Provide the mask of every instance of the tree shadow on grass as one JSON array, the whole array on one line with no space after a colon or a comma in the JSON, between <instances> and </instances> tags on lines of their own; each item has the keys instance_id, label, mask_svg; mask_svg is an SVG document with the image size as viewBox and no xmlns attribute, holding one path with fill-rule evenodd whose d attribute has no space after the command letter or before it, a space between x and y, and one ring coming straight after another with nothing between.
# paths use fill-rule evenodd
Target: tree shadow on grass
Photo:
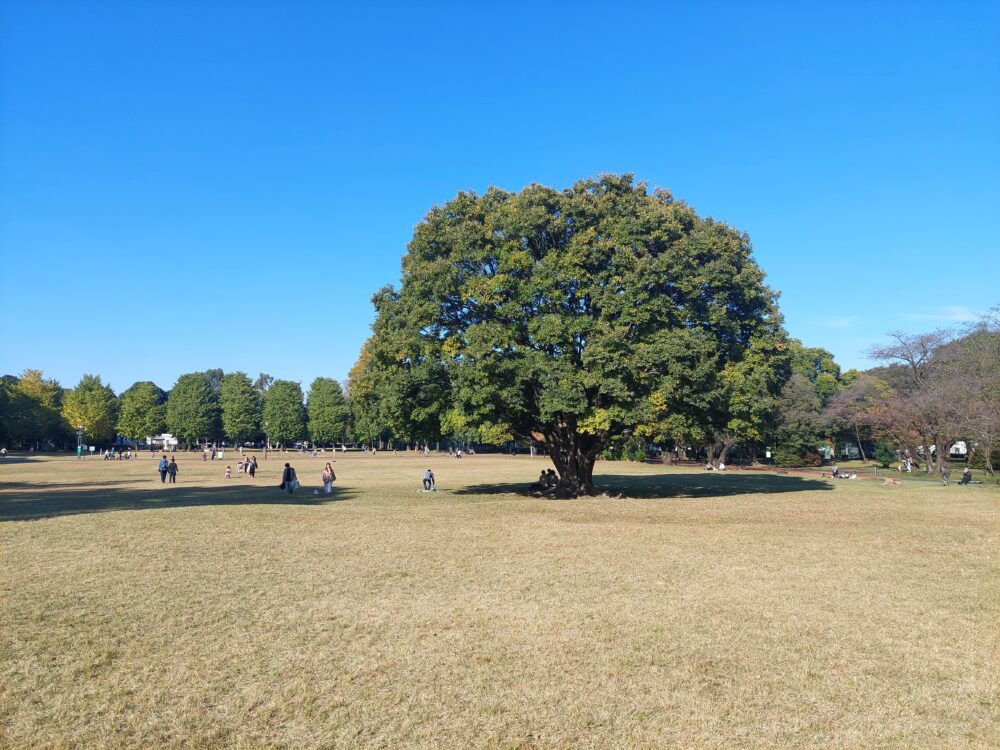
<instances>
[{"instance_id":1,"label":"tree shadow on grass","mask_svg":"<svg viewBox=\"0 0 1000 750\"><path fill-rule=\"evenodd\" d=\"M9 453L6 457L0 460L0 467L5 465L26 464L40 461L52 456L54 454L41 454L17 453Z\"/></svg>"},{"instance_id":2,"label":"tree shadow on grass","mask_svg":"<svg viewBox=\"0 0 1000 750\"><path fill-rule=\"evenodd\" d=\"M772 494L813 491L830 491L834 487L827 481L793 476L750 473L728 473L706 472L702 474L690 474L670 473L641 476L619 475L595 475L595 487L598 493L640 499L698 498L721 497L750 494ZM529 496L527 484L504 483L471 485L454 491L455 494L520 494Z\"/></svg>"},{"instance_id":3,"label":"tree shadow on grass","mask_svg":"<svg viewBox=\"0 0 1000 750\"><path fill-rule=\"evenodd\" d=\"M53 490L51 485L18 485L23 490L0 494L0 521L16 521L35 520L70 515L125 510L143 510L209 506L275 505L319 506L356 497L357 493L349 488L335 488L332 494L312 495L312 488L302 488L290 497L274 485L250 485L242 484L223 487L210 487L179 484L157 484L152 488L130 489L80 485L70 488L63 485ZM23 491L26 486L31 491Z\"/></svg>"}]
</instances>

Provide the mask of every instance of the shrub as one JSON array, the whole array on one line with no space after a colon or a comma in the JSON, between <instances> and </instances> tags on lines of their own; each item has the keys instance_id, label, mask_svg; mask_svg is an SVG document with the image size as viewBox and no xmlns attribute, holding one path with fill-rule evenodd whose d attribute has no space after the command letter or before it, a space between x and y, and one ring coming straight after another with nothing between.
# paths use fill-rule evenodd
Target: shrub
<instances>
[{"instance_id":1,"label":"shrub","mask_svg":"<svg viewBox=\"0 0 1000 750\"><path fill-rule=\"evenodd\" d=\"M822 456L814 449L797 447L789 445L776 447L772 453L772 457L776 466L787 468L805 466L819 466L822 462Z\"/></svg>"},{"instance_id":2,"label":"shrub","mask_svg":"<svg viewBox=\"0 0 1000 750\"><path fill-rule=\"evenodd\" d=\"M888 443L882 442L878 442L875 447L873 458L884 468L889 468L898 463L898 451L895 447Z\"/></svg>"}]
</instances>

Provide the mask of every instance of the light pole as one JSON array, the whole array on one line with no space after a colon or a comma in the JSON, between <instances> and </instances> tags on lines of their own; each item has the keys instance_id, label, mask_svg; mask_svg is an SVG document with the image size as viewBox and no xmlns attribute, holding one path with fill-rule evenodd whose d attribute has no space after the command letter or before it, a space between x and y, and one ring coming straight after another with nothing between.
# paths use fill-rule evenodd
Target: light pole
<instances>
[{"instance_id":1,"label":"light pole","mask_svg":"<svg viewBox=\"0 0 1000 750\"><path fill-rule=\"evenodd\" d=\"M78 445L77 446L77 456L79 460L82 455L82 440L84 433L84 427L81 425L79 425L76 432Z\"/></svg>"}]
</instances>

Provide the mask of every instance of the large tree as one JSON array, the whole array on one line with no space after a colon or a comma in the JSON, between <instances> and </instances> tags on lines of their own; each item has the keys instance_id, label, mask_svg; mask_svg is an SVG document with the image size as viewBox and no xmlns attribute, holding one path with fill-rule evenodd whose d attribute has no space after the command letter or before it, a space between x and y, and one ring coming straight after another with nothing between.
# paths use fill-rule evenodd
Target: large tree
<instances>
[{"instance_id":1,"label":"large tree","mask_svg":"<svg viewBox=\"0 0 1000 750\"><path fill-rule=\"evenodd\" d=\"M627 175L584 180L563 192L534 184L515 194L492 188L482 196L465 192L430 212L417 228L404 258L402 288L385 290L375 297L377 315L371 347L375 365L391 380L418 373L407 409L440 409L447 401L432 384L446 383L451 401L471 424L498 428L548 451L559 473L561 494L593 494L593 464L605 443L674 413L700 424L722 424L726 406L724 374L753 350L760 358L783 357L784 335L773 292L767 288L746 236L724 224L703 218L664 191L650 192ZM761 378L762 388L777 389L783 378Z\"/></svg>"},{"instance_id":2,"label":"large tree","mask_svg":"<svg viewBox=\"0 0 1000 750\"><path fill-rule=\"evenodd\" d=\"M183 374L168 395L167 406L167 425L171 433L185 444L190 445L204 439L208 440L217 437L219 421L219 404L211 376L204 372Z\"/></svg>"},{"instance_id":3,"label":"large tree","mask_svg":"<svg viewBox=\"0 0 1000 750\"><path fill-rule=\"evenodd\" d=\"M118 400L113 390L102 382L100 376L85 374L77 386L64 394L62 409L62 413L66 421L73 426L82 426L85 435L99 443L111 443L115 440L118 412Z\"/></svg>"},{"instance_id":4,"label":"large tree","mask_svg":"<svg viewBox=\"0 0 1000 750\"><path fill-rule=\"evenodd\" d=\"M306 425L301 386L295 382L283 380L274 380L264 395L263 414L263 427L269 441L274 441L281 445L303 438L306 433Z\"/></svg>"},{"instance_id":5,"label":"large tree","mask_svg":"<svg viewBox=\"0 0 1000 750\"><path fill-rule=\"evenodd\" d=\"M19 377L3 376L4 388L8 397L6 401L4 419L8 441L39 448L41 443L48 440L57 442L68 434L68 427L62 416L61 410L64 391L57 381L45 378L42 370L25 369Z\"/></svg>"},{"instance_id":6,"label":"large tree","mask_svg":"<svg viewBox=\"0 0 1000 750\"><path fill-rule=\"evenodd\" d=\"M258 435L261 428L263 395L256 389L246 373L242 372L228 373L222 378L220 388L220 399L222 428L225 435L233 440L237 446L247 439Z\"/></svg>"},{"instance_id":7,"label":"large tree","mask_svg":"<svg viewBox=\"0 0 1000 750\"><path fill-rule=\"evenodd\" d=\"M310 387L307 402L308 428L310 439L316 443L328 444L344 437L348 422L348 408L340 383L332 378L315 378Z\"/></svg>"},{"instance_id":8,"label":"large tree","mask_svg":"<svg viewBox=\"0 0 1000 750\"><path fill-rule=\"evenodd\" d=\"M128 438L137 442L145 438L162 433L166 428L166 407L167 393L150 381L141 381L136 383L120 395L117 428L118 432Z\"/></svg>"}]
</instances>

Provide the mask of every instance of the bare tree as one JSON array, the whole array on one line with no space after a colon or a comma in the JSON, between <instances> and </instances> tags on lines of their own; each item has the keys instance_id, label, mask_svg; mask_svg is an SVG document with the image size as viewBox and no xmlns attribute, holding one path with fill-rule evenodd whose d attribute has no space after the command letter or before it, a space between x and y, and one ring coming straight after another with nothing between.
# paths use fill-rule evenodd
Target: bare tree
<instances>
[{"instance_id":1,"label":"bare tree","mask_svg":"<svg viewBox=\"0 0 1000 750\"><path fill-rule=\"evenodd\" d=\"M844 389L833 395L824 411L824 419L827 423L838 426L853 433L862 460L867 462L862 439L862 430L867 432L887 428L885 405L894 395L889 385L878 378L866 373L862 373Z\"/></svg>"},{"instance_id":2,"label":"bare tree","mask_svg":"<svg viewBox=\"0 0 1000 750\"><path fill-rule=\"evenodd\" d=\"M893 342L870 350L870 356L879 361L901 365L901 381L892 396L887 400L886 427L903 447L924 455L926 472L931 475L944 468L948 461L950 447L961 430L963 416L960 405L955 403L953 396L954 378L947 357L941 356L942 348L955 338L952 331L944 329L928 333L912 335L897 331L889 334ZM919 440L918 445L912 445L915 439Z\"/></svg>"}]
</instances>

